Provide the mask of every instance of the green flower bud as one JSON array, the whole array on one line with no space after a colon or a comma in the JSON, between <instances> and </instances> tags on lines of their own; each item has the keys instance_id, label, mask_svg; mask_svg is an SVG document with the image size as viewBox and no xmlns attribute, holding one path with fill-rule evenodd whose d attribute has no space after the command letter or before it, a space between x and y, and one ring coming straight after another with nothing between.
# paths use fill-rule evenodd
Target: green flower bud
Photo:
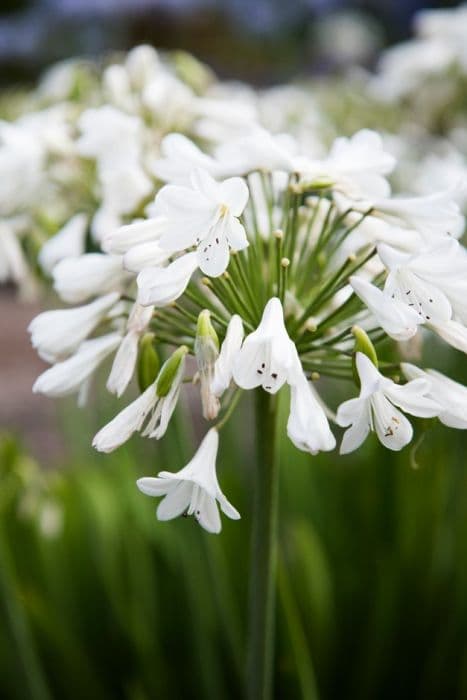
<instances>
[{"instance_id":1,"label":"green flower bud","mask_svg":"<svg viewBox=\"0 0 467 700\"><path fill-rule=\"evenodd\" d=\"M197 343L201 346L213 346L216 355L219 350L219 342L217 334L211 322L209 310L205 309L198 316L196 341L195 342L195 354L198 355L196 348Z\"/></svg>"},{"instance_id":2,"label":"green flower bud","mask_svg":"<svg viewBox=\"0 0 467 700\"><path fill-rule=\"evenodd\" d=\"M139 343L139 348L137 370L138 383L141 392L145 391L155 380L159 372L160 366L160 360L154 345L154 333L145 333Z\"/></svg>"},{"instance_id":3,"label":"green flower bud","mask_svg":"<svg viewBox=\"0 0 467 700\"><path fill-rule=\"evenodd\" d=\"M376 351L373 344L365 331L356 325L352 327L351 332L355 339L352 361L352 368L354 379L357 385L360 386L360 382L356 366L355 356L358 351L366 355L375 366L378 367L378 360Z\"/></svg>"},{"instance_id":4,"label":"green flower bud","mask_svg":"<svg viewBox=\"0 0 467 700\"><path fill-rule=\"evenodd\" d=\"M156 393L158 397L164 397L169 393L180 366L189 350L187 346L183 345L174 351L170 358L164 363L159 373L156 386Z\"/></svg>"}]
</instances>

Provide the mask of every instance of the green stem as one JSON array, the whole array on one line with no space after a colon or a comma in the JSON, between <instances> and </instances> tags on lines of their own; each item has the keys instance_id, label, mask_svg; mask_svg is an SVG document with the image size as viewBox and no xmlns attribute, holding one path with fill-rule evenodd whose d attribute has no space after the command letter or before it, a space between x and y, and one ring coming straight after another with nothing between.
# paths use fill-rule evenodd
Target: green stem
<instances>
[{"instance_id":1,"label":"green stem","mask_svg":"<svg viewBox=\"0 0 467 700\"><path fill-rule=\"evenodd\" d=\"M255 474L254 506L250 574L249 642L247 673L247 696L249 700L270 700L272 693L274 645L277 550L278 482L279 471L276 422L276 398L259 389L257 393L256 417L257 423L257 462Z\"/></svg>"}]
</instances>

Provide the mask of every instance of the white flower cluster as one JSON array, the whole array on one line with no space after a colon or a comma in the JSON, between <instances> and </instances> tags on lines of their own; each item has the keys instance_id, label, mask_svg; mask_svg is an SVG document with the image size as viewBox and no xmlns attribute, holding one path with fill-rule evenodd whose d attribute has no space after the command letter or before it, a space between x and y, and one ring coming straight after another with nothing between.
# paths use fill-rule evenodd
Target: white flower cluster
<instances>
[{"instance_id":1,"label":"white flower cluster","mask_svg":"<svg viewBox=\"0 0 467 700\"><path fill-rule=\"evenodd\" d=\"M335 442L323 404L308 379L317 373L351 377L353 357L361 386L359 398L346 401L337 409L336 424L347 427L341 447L343 453L356 449L373 429L387 448L399 450L412 439L412 427L403 412L422 417L438 416L452 425L466 425L467 389L456 385L457 407L434 388L431 374L403 365L410 381L398 385L360 349L352 355L354 323L367 327L367 345L388 336L402 342L411 339L423 324L462 351L467 351L465 296L467 281L467 254L457 240L465 225L452 190L425 197L392 198L386 175L394 168L394 159L385 152L378 134L363 130L350 139L337 139L326 158L317 159L303 152L298 142L271 134L256 126L249 135L226 142L207 154L182 134L170 134L162 141L160 158L153 167L171 183L161 186L147 209L148 216L114 230L102 239L103 252L65 258L52 269L56 289L65 302L89 302L74 309L45 312L31 323L32 341L42 356L55 364L36 380L35 390L55 396L78 391L83 394L95 369L106 357L115 354L107 388L120 396L126 390L137 365L141 339L149 330L158 344L178 346L142 393L95 436L94 446L101 451L112 451L137 431L158 439L164 434L185 379L186 357L192 351L198 364L204 416L215 421L224 400L228 411L231 384L245 391L259 387L274 395L287 383L292 391L287 433L297 447L312 452L334 449ZM158 518L167 519L188 511L209 531L220 531L216 499L229 517L239 517L218 488L215 466L219 435L215 426L209 430L193 460L178 474L165 473L137 482L145 493L165 497L158 508ZM447 387L451 381L436 374L436 381Z\"/></svg>"},{"instance_id":2,"label":"white flower cluster","mask_svg":"<svg viewBox=\"0 0 467 700\"><path fill-rule=\"evenodd\" d=\"M429 332L467 353L467 252L460 241L466 224L459 204L467 182L461 170L456 181L427 194L414 187L411 193L392 194L391 182L397 161L376 131L365 129L324 146L318 112L305 90L280 88L264 92L217 83L197 64L190 65L191 79L181 79L176 67L148 47L138 47L121 62L107 66L100 84L91 86L87 110L69 102L70 71L47 76L41 94L63 95L60 125L43 116L9 125L23 137L34 126L36 155L24 145L27 190L13 187L18 155L5 153L6 180L27 202L29 223L45 212L64 225L42 245L38 262L62 301L75 306L42 313L30 324L32 344L51 366L36 380L34 391L56 397L75 394L84 406L95 370L112 358L106 388L120 398L137 376L141 393L93 438L96 449L109 453L137 433L157 440L163 436L187 382L199 386L201 411L210 426L194 458L181 471L139 480L142 492L162 497L157 516L164 521L186 512L212 533L222 529L218 507L231 519L240 517L221 492L215 471L220 432L244 391L256 389L274 395L288 387L291 401L286 433L297 448L314 454L335 449L336 441L330 422L345 429L339 452L348 453L358 448L372 430L387 448L398 451L412 440L412 427L406 415L438 418L448 427L467 428L467 388L433 370L422 370L404 360L416 337L429 343ZM326 405L335 402L332 380L357 384L359 396L342 402L335 413ZM5 195L13 221L22 204ZM14 257L11 233L0 266ZM53 209L65 195L68 216Z\"/></svg>"}]
</instances>

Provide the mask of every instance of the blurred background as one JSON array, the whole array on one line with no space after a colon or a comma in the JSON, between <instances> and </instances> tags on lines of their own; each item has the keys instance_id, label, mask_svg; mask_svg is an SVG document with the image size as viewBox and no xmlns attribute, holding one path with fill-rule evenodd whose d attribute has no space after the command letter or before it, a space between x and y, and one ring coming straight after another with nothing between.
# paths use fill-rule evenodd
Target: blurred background
<instances>
[{"instance_id":1,"label":"blurred background","mask_svg":"<svg viewBox=\"0 0 467 700\"><path fill-rule=\"evenodd\" d=\"M234 423L222 448L222 484L244 516L239 524L226 522L220 538L211 537L183 518L169 526L155 521L154 504L135 491L135 479L163 468L177 470L191 454L197 437L182 439L193 420L188 405L160 446L135 439L111 456L96 455L90 448L91 437L116 409L101 390L90 410L79 412L72 401L53 401L30 394L32 383L43 367L30 347L25 327L40 307L18 301L14 289L4 286L0 291L0 616L0 697L10 700L200 698L211 700L241 697L245 642L250 516L249 470L253 438L244 421ZM401 455L381 450L373 439L352 457L306 456L284 442L282 458L280 557L278 584L276 698L467 700L467 504L466 439L463 433L415 421L416 439ZM410 36L413 13L424 7L452 7L459 3L415 0L287 0L0 0L0 83L5 87L30 84L55 60L127 49L145 41L159 48L189 50L224 78L245 80L261 86L283 82L300 75L327 76L351 65L373 67L381 49ZM434 348L431 361L459 381L467 382L464 356Z\"/></svg>"}]
</instances>

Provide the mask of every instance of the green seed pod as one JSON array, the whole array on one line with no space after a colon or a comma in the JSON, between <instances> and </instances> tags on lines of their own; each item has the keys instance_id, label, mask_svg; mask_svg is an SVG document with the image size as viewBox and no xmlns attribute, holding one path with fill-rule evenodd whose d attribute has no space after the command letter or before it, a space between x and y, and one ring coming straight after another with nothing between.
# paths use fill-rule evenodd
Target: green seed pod
<instances>
[{"instance_id":1,"label":"green seed pod","mask_svg":"<svg viewBox=\"0 0 467 700\"><path fill-rule=\"evenodd\" d=\"M137 369L138 384L141 392L145 391L155 380L159 372L160 366L160 360L154 345L154 333L145 333L139 343L139 347Z\"/></svg>"},{"instance_id":2,"label":"green seed pod","mask_svg":"<svg viewBox=\"0 0 467 700\"><path fill-rule=\"evenodd\" d=\"M180 366L189 350L187 346L183 345L174 351L170 358L164 363L159 373L156 386L156 392L158 397L164 397L169 393Z\"/></svg>"}]
</instances>

